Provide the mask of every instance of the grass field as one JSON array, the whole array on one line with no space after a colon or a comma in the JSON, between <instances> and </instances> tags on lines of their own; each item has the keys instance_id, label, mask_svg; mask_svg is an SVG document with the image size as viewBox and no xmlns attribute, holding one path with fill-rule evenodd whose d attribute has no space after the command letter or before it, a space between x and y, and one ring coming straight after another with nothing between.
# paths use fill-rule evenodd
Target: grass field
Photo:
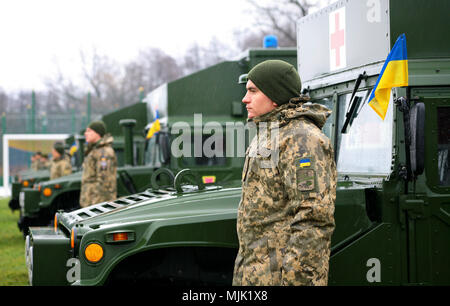
<instances>
[{"instance_id":1,"label":"grass field","mask_svg":"<svg viewBox=\"0 0 450 306\"><path fill-rule=\"evenodd\" d=\"M2 198L0 201L0 286L21 286L28 285L28 278L24 253L24 239L17 226L17 222L19 218L19 211L14 211L14 213L9 209L8 204L9 198Z\"/></svg>"}]
</instances>

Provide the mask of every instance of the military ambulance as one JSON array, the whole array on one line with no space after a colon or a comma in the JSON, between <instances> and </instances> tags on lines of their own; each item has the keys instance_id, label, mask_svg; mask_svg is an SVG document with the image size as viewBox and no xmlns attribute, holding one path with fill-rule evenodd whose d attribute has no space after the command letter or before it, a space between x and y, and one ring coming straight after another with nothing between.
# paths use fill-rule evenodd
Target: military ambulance
<instances>
[{"instance_id":1,"label":"military ambulance","mask_svg":"<svg viewBox=\"0 0 450 306\"><path fill-rule=\"evenodd\" d=\"M443 0L422 1L418 0L345 0L334 4L298 21L298 65L305 93L309 94L313 102L322 103L334 111L323 130L333 141L339 176L335 209L336 226L332 239L329 279L329 285L450 285L450 175L449 166L450 132L450 42L445 38L450 25L450 2ZM54 228L32 228L26 243L26 255L31 284L92 285L145 283L152 284L231 284L234 261L237 253L236 216L241 194L241 188L213 185L203 189L194 186L180 186L175 179L175 186L150 190L68 213L56 213ZM386 58L397 39L403 32L407 40L409 75L408 86L393 88L384 121L367 103L383 67Z\"/></svg>"}]
</instances>

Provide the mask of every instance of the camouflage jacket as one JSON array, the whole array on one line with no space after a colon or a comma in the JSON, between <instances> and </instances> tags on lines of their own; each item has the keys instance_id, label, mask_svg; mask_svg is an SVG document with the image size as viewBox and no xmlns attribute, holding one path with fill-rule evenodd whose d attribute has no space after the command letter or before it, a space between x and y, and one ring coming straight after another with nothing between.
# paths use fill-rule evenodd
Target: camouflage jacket
<instances>
[{"instance_id":1,"label":"camouflage jacket","mask_svg":"<svg viewBox=\"0 0 450 306\"><path fill-rule=\"evenodd\" d=\"M296 98L268 113L252 119L259 131L252 141L247 151L242 176L242 197L238 208L237 227L239 242L239 250L235 263L233 285L243 286L252 285L327 285L331 237L334 230L334 205L336 194L337 175L333 149L330 140L321 130L331 112L328 108L318 104L305 103L305 98ZM262 123L269 127L261 132ZM261 154L270 150L270 156Z\"/></svg>"},{"instance_id":2,"label":"camouflage jacket","mask_svg":"<svg viewBox=\"0 0 450 306\"><path fill-rule=\"evenodd\" d=\"M94 204L106 201L110 201L116 199L117 187L117 180L116 176L117 172L117 160L114 150L111 145L113 141L113 137L109 134L105 134L97 143L89 145L86 151L83 165L83 169L81 185L80 202L80 207L85 207Z\"/></svg>"},{"instance_id":3,"label":"camouflage jacket","mask_svg":"<svg viewBox=\"0 0 450 306\"><path fill-rule=\"evenodd\" d=\"M52 160L51 164L50 165L50 178L51 180L57 178L68 175L72 173L72 166L70 161L70 157L68 155L64 155L64 156L58 159Z\"/></svg>"}]
</instances>

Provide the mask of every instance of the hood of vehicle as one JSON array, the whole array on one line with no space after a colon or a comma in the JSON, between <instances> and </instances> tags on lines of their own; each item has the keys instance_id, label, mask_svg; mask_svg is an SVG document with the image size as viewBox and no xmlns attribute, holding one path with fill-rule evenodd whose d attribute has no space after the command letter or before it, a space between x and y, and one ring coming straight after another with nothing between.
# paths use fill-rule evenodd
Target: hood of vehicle
<instances>
[{"instance_id":1,"label":"hood of vehicle","mask_svg":"<svg viewBox=\"0 0 450 306\"><path fill-rule=\"evenodd\" d=\"M49 186L57 184L63 184L70 181L81 181L82 172L80 171L78 172L77 172L64 176L51 180L46 181L41 183L41 186Z\"/></svg>"},{"instance_id":2,"label":"hood of vehicle","mask_svg":"<svg viewBox=\"0 0 450 306\"><path fill-rule=\"evenodd\" d=\"M204 190L179 194L175 192L148 191L121 198L111 202L105 202L94 205L68 213L61 214L59 220L69 231L76 224L81 224L93 229L106 226L124 224L136 222L163 220L179 218L213 215L236 214L241 195L241 188L226 188L222 189L215 187L210 187Z\"/></svg>"}]
</instances>

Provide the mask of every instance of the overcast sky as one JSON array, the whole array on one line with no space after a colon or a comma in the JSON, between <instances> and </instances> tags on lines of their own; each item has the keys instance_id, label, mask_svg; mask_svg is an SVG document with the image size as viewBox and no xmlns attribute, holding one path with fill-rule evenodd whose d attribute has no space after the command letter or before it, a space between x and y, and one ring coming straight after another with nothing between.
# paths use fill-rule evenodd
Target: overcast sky
<instances>
[{"instance_id":1,"label":"overcast sky","mask_svg":"<svg viewBox=\"0 0 450 306\"><path fill-rule=\"evenodd\" d=\"M56 72L56 61L64 72L75 73L79 71L80 49L89 52L95 47L97 52L124 63L137 56L139 51L151 47L157 47L175 57L180 57L189 46L196 42L201 45L206 45L215 35L222 43L232 39L235 29L249 27L253 22L248 15L248 3L242 0L70 0L0 0L0 31L1 35L0 62L0 88L9 91L20 89L44 89L43 79Z\"/></svg>"}]
</instances>

